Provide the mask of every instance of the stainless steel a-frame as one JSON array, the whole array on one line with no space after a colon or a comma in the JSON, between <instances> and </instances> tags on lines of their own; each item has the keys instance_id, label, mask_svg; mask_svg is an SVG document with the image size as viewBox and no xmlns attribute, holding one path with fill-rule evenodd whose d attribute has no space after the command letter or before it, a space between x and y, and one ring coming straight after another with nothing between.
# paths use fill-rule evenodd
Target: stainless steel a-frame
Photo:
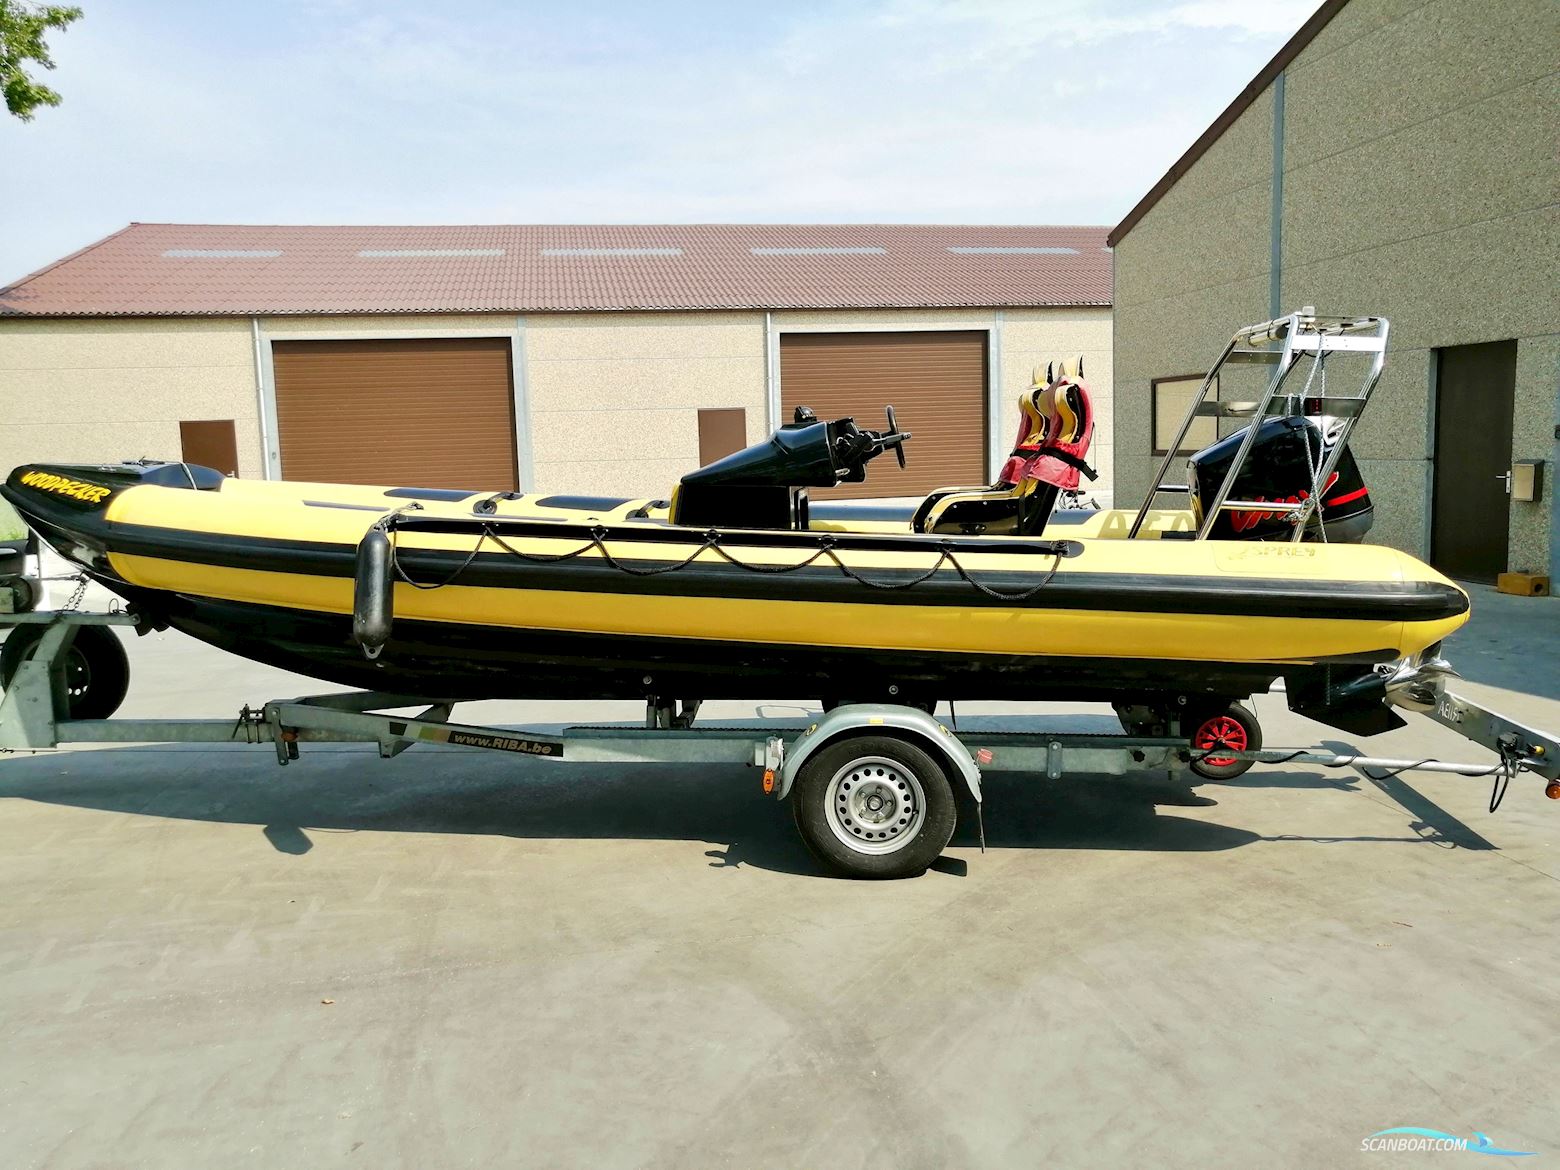
<instances>
[{"instance_id":1,"label":"stainless steel a-frame","mask_svg":"<svg viewBox=\"0 0 1560 1170\"><path fill-rule=\"evenodd\" d=\"M1229 498L1254 444L1260 422L1271 415L1303 415L1317 419L1327 438L1320 464L1312 470L1316 489L1327 483L1384 368L1390 323L1383 317L1322 317L1308 306L1286 316L1243 328L1235 334L1203 381L1188 408L1128 532L1135 539L1160 493L1189 493L1189 485L1165 482L1195 418L1252 418L1221 485L1203 509L1195 539L1207 539L1221 511L1257 511L1288 514L1293 530L1291 541L1299 542L1320 505L1321 490L1313 490L1299 502L1252 501ZM1262 396L1256 401L1208 400L1224 365L1254 363L1275 366ZM1366 355L1371 359L1359 388L1345 394L1329 390L1326 379L1327 356L1339 352ZM1284 389L1290 373L1307 358L1310 362L1308 378L1300 391Z\"/></svg>"}]
</instances>

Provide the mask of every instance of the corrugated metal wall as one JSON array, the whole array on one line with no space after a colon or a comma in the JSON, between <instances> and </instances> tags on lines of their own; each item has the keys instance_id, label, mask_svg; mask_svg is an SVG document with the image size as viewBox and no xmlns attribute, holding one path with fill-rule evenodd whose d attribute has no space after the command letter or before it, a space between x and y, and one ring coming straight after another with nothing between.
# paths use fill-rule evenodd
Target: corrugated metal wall
<instances>
[{"instance_id":1,"label":"corrugated metal wall","mask_svg":"<svg viewBox=\"0 0 1560 1170\"><path fill-rule=\"evenodd\" d=\"M506 338L445 338L404 340L278 341L272 345L282 477L291 480L508 491L518 489L510 344Z\"/></svg>"},{"instance_id":2,"label":"corrugated metal wall","mask_svg":"<svg viewBox=\"0 0 1560 1170\"><path fill-rule=\"evenodd\" d=\"M808 405L824 421L852 415L860 427L882 430L885 405L894 405L900 427L914 433L906 448L909 467L901 471L891 454L870 463L866 483L809 491L816 499L915 496L937 487L985 483L985 435L988 334L981 330L956 331L829 333L785 333L780 338L782 421L788 421L797 405Z\"/></svg>"}]
</instances>

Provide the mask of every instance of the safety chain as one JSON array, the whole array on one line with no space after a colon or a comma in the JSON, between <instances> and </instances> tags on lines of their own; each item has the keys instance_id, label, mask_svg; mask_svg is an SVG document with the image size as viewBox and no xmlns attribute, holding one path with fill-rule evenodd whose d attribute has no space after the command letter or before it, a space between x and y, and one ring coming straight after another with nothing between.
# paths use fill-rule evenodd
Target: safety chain
<instances>
[{"instance_id":1,"label":"safety chain","mask_svg":"<svg viewBox=\"0 0 1560 1170\"><path fill-rule=\"evenodd\" d=\"M76 585L68 600L59 610L60 613L72 613L78 610L84 599L89 584L89 580L85 573L78 573L74 578Z\"/></svg>"},{"instance_id":2,"label":"safety chain","mask_svg":"<svg viewBox=\"0 0 1560 1170\"><path fill-rule=\"evenodd\" d=\"M805 569L826 557L849 579L873 589L892 591L907 589L928 581L946 565L951 565L959 577L978 591L994 599L1014 602L1027 600L1049 584L1059 569L1063 554L1059 551L1053 553L1053 562L1043 579L1033 586L1012 593L997 590L977 579L960 561L947 540L939 543L939 557L927 571L907 581L891 582L874 580L849 566L839 557L833 536L824 536L817 551L805 560L792 565L762 565L743 562L721 545L719 530L707 529L702 543L682 561L653 568L639 568L618 559L604 543L609 530L601 526L592 526L589 541L577 549L561 554L528 553L513 546L489 525L483 525L477 543L458 568L438 582L420 582L410 577L400 563L397 547L392 543L392 565L397 579L420 590L433 590L453 584L471 567L486 541L491 540L510 555L526 562L552 564L573 560L595 549L610 567L633 577L654 577L687 569L704 553L711 552L738 569L759 574L786 574Z\"/></svg>"}]
</instances>

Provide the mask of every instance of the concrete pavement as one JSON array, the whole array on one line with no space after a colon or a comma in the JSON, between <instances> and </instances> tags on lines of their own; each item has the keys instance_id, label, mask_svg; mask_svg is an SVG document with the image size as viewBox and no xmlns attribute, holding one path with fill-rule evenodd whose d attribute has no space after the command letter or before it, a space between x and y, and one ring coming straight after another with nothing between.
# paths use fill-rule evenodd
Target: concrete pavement
<instances>
[{"instance_id":1,"label":"concrete pavement","mask_svg":"<svg viewBox=\"0 0 1560 1170\"><path fill-rule=\"evenodd\" d=\"M964 825L940 866L917 881L870 885L819 878L783 807L763 797L751 770L560 765L477 752L414 750L388 763L357 747L313 748L282 770L269 749L151 747L0 758L0 1147L9 1166L579 1166L583 1167L1352 1166L1392 1159L1358 1152L1362 1138L1387 1126L1422 1125L1560 1157L1551 1075L1560 1038L1560 811L1530 778L1490 817L1486 782L1416 774L1374 784L1351 774L1282 767L1189 793L1153 779L990 780L985 856ZM1560 602L1478 593L1475 620L1448 650L1473 694L1541 725L1560 727ZM323 689L167 634L130 642L135 681L123 715L229 716L244 702ZM636 718L634 704L473 704L460 717L505 722ZM1478 750L1426 721L1361 744L1387 754L1479 758ZM1269 744L1343 741L1268 696L1257 701ZM988 705L959 711L963 721L1032 710ZM725 704L712 717L753 716L753 705Z\"/></svg>"}]
</instances>

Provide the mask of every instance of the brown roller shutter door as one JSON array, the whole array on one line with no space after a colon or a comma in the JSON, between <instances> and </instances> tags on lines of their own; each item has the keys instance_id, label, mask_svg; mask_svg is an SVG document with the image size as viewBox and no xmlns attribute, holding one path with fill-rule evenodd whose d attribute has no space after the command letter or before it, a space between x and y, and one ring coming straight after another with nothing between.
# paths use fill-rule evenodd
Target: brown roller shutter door
<instances>
[{"instance_id":1,"label":"brown roller shutter door","mask_svg":"<svg viewBox=\"0 0 1560 1170\"><path fill-rule=\"evenodd\" d=\"M274 341L272 345L282 476L288 480L499 491L518 490L510 346L504 337L412 340Z\"/></svg>"},{"instance_id":2,"label":"brown roller shutter door","mask_svg":"<svg viewBox=\"0 0 1560 1170\"><path fill-rule=\"evenodd\" d=\"M783 421L789 421L796 405L810 406L823 421L852 415L863 428L883 430L885 405L894 405L900 427L915 434L905 448L909 467L901 471L891 453L869 463L866 482L833 489L809 489L814 498L833 499L921 495L937 487L985 483L987 335L984 331L930 331L926 332L794 333L780 336Z\"/></svg>"}]
</instances>

